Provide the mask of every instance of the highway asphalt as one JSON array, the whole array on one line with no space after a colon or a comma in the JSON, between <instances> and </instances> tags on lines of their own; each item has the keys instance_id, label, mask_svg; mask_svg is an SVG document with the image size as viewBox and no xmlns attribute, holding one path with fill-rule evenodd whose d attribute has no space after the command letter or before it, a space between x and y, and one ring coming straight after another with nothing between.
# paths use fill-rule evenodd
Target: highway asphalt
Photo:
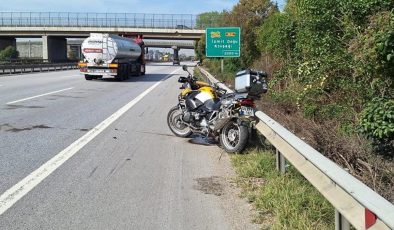
<instances>
[{"instance_id":1,"label":"highway asphalt","mask_svg":"<svg viewBox=\"0 0 394 230\"><path fill-rule=\"evenodd\" d=\"M181 68L168 65L148 66L147 76L134 77L127 81L117 82L111 79L87 81L76 71L67 71L0 77L0 229L186 229L251 229L247 223L233 223L236 219L226 202L234 203L234 200L224 201L220 181L226 172L217 169L224 166L218 161L221 151L217 146L203 146L191 144L189 140L176 137L169 131L166 121L167 110L176 104L179 91L178 75L183 73ZM46 162L62 156L52 164L45 168ZM73 151L72 155L65 157L68 150ZM44 171L35 173L43 167ZM4 196L10 192L15 195ZM26 195L18 196L24 191Z\"/></svg>"}]
</instances>

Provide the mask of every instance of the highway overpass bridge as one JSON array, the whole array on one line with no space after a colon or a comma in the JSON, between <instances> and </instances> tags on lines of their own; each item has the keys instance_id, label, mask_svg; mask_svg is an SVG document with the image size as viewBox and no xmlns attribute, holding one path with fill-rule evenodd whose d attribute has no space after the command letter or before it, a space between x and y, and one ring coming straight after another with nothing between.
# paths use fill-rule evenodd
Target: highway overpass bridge
<instances>
[{"instance_id":1,"label":"highway overpass bridge","mask_svg":"<svg viewBox=\"0 0 394 230\"><path fill-rule=\"evenodd\" d=\"M64 60L67 56L67 38L83 38L89 36L90 33L112 33L127 36L132 36L143 35L145 39L176 40L199 40L209 25L198 25L198 16L185 14L142 14L126 13L122 14L118 13L81 13L25 12L0 12L0 50L11 45L16 47L16 38L42 38L43 43L42 48L43 54L43 58L51 61ZM169 47L168 43L157 47ZM189 46L184 48L191 48L191 44Z\"/></svg>"},{"instance_id":2,"label":"highway overpass bridge","mask_svg":"<svg viewBox=\"0 0 394 230\"><path fill-rule=\"evenodd\" d=\"M32 58L36 59L44 57L42 51L43 49L43 41L19 40L16 44L17 49L21 58ZM146 54L149 48L169 48L173 49L175 48L179 50L182 49L194 49L194 41L180 41L172 40L168 41L158 40L145 40ZM67 51L73 51L78 58L83 58L81 50L81 45L83 41L82 39L67 39Z\"/></svg>"}]
</instances>

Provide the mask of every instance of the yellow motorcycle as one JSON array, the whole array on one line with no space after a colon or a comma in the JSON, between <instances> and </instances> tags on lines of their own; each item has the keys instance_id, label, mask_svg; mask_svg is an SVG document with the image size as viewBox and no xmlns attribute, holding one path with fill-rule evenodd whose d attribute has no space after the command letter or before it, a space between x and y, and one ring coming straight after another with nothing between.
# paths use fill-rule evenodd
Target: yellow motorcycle
<instances>
[{"instance_id":1,"label":"yellow motorcycle","mask_svg":"<svg viewBox=\"0 0 394 230\"><path fill-rule=\"evenodd\" d=\"M178 97L179 104L170 109L167 119L168 126L175 135L181 137L187 137L193 133L199 133L207 135L209 134L208 123L205 117L206 115L219 109L220 103L219 95L225 93L225 91L221 90L216 86L212 86L205 82L199 81L187 70L187 66L183 66L184 71L188 72L188 77L179 77L178 82L183 84L180 88L182 90Z\"/></svg>"},{"instance_id":2,"label":"yellow motorcycle","mask_svg":"<svg viewBox=\"0 0 394 230\"><path fill-rule=\"evenodd\" d=\"M178 97L179 103L168 111L167 122L170 129L176 136L183 137L188 137L193 133L199 133L206 137L210 136L219 139L221 146L228 152L241 152L246 146L252 129L258 120L255 116L255 112L254 99L259 98L262 93L266 93L268 88L266 81L267 75L263 72L257 72L249 70L239 72L236 77L235 84L236 93L228 93L216 85L212 86L204 82L200 82L187 71L187 67L183 65L183 69L189 73L187 77L180 77L177 82L182 83L182 91Z\"/></svg>"}]
</instances>

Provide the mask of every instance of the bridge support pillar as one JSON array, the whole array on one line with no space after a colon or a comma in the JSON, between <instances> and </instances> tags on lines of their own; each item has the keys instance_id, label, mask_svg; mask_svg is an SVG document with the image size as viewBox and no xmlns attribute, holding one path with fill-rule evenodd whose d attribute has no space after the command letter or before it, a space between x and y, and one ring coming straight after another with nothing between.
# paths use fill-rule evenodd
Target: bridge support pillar
<instances>
[{"instance_id":1,"label":"bridge support pillar","mask_svg":"<svg viewBox=\"0 0 394 230\"><path fill-rule=\"evenodd\" d=\"M179 58L179 49L174 49L174 58Z\"/></svg>"},{"instance_id":2,"label":"bridge support pillar","mask_svg":"<svg viewBox=\"0 0 394 230\"><path fill-rule=\"evenodd\" d=\"M48 36L43 36L42 39L43 58L44 60L48 60L50 62L55 61L63 61L67 60L67 42L66 38L62 37Z\"/></svg>"},{"instance_id":3,"label":"bridge support pillar","mask_svg":"<svg viewBox=\"0 0 394 230\"><path fill-rule=\"evenodd\" d=\"M3 50L9 46L12 46L16 48L16 38L14 37L0 37L0 51Z\"/></svg>"},{"instance_id":4,"label":"bridge support pillar","mask_svg":"<svg viewBox=\"0 0 394 230\"><path fill-rule=\"evenodd\" d=\"M177 60L179 61L179 52L180 48L176 46L172 46L172 48L174 51L173 59L174 61Z\"/></svg>"}]
</instances>

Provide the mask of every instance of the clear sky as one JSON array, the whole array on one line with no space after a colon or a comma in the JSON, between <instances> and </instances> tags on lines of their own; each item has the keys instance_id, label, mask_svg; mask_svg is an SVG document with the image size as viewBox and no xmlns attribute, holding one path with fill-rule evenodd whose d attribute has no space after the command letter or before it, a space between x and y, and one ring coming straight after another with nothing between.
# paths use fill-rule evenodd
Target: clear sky
<instances>
[{"instance_id":1,"label":"clear sky","mask_svg":"<svg viewBox=\"0 0 394 230\"><path fill-rule=\"evenodd\" d=\"M229 10L239 1L237 0L13 0L6 4L0 4L0 11L21 11L28 12L32 11L39 12L97 12L120 13L147 13L170 14L198 14L203 12ZM280 7L283 7L285 0L277 0Z\"/></svg>"}]
</instances>

